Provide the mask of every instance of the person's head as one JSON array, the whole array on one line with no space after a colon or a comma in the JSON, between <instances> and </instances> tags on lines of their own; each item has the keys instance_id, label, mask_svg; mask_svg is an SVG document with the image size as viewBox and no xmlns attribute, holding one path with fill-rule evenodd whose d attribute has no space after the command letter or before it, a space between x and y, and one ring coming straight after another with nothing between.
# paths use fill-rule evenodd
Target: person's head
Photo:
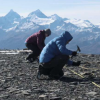
<instances>
[{"instance_id":1,"label":"person's head","mask_svg":"<svg viewBox=\"0 0 100 100\"><path fill-rule=\"evenodd\" d=\"M69 32L66 31L60 35L62 37L65 44L66 46L73 38Z\"/></svg>"},{"instance_id":2,"label":"person's head","mask_svg":"<svg viewBox=\"0 0 100 100\"><path fill-rule=\"evenodd\" d=\"M47 37L51 35L51 30L49 29L45 29L45 37Z\"/></svg>"},{"instance_id":3,"label":"person's head","mask_svg":"<svg viewBox=\"0 0 100 100\"><path fill-rule=\"evenodd\" d=\"M67 44L65 45L69 44L69 42L73 39L71 39L65 43Z\"/></svg>"}]
</instances>

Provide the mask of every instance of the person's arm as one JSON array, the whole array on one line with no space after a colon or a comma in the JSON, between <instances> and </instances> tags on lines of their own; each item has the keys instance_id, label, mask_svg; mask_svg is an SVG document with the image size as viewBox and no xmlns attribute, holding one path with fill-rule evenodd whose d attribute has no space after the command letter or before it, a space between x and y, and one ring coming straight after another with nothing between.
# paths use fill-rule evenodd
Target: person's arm
<instances>
[{"instance_id":1,"label":"person's arm","mask_svg":"<svg viewBox=\"0 0 100 100\"><path fill-rule=\"evenodd\" d=\"M67 63L70 67L73 63L73 61L69 60L68 59Z\"/></svg>"},{"instance_id":2,"label":"person's arm","mask_svg":"<svg viewBox=\"0 0 100 100\"><path fill-rule=\"evenodd\" d=\"M37 37L37 44L40 49L41 51L45 45L43 42L44 42L44 40L42 34L38 34Z\"/></svg>"},{"instance_id":3,"label":"person's arm","mask_svg":"<svg viewBox=\"0 0 100 100\"><path fill-rule=\"evenodd\" d=\"M45 44L43 41L43 46L44 48Z\"/></svg>"},{"instance_id":4,"label":"person's arm","mask_svg":"<svg viewBox=\"0 0 100 100\"><path fill-rule=\"evenodd\" d=\"M79 66L81 63L81 61L74 62L70 60L68 60L67 63L69 66Z\"/></svg>"},{"instance_id":5,"label":"person's arm","mask_svg":"<svg viewBox=\"0 0 100 100\"><path fill-rule=\"evenodd\" d=\"M71 51L67 49L65 44L63 43L61 42L63 41L56 41L56 44L61 53L67 55L72 55L72 51Z\"/></svg>"}]
</instances>

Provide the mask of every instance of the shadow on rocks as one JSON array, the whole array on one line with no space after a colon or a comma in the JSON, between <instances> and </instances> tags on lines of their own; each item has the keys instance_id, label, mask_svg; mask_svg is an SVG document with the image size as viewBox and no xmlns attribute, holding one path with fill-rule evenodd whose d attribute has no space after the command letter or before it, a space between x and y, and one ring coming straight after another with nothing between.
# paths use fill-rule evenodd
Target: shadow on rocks
<instances>
[{"instance_id":1,"label":"shadow on rocks","mask_svg":"<svg viewBox=\"0 0 100 100\"><path fill-rule=\"evenodd\" d=\"M59 80L65 82L83 82L83 79L80 79L68 77L63 77Z\"/></svg>"},{"instance_id":2,"label":"shadow on rocks","mask_svg":"<svg viewBox=\"0 0 100 100\"><path fill-rule=\"evenodd\" d=\"M93 82L100 83L100 79L98 78L86 78L80 79L68 77L63 77L59 80L61 81L70 83L71 82Z\"/></svg>"}]
</instances>

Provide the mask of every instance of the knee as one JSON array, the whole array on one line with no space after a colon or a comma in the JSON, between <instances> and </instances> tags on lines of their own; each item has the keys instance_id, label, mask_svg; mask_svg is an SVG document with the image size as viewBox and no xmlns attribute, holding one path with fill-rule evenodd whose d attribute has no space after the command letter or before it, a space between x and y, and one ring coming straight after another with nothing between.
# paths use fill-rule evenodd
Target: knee
<instances>
[{"instance_id":1,"label":"knee","mask_svg":"<svg viewBox=\"0 0 100 100\"><path fill-rule=\"evenodd\" d=\"M68 60L69 58L69 56L67 55L63 55L62 59L63 57L63 60Z\"/></svg>"},{"instance_id":2,"label":"knee","mask_svg":"<svg viewBox=\"0 0 100 100\"><path fill-rule=\"evenodd\" d=\"M25 44L28 49L30 49L29 43L27 43Z\"/></svg>"},{"instance_id":3,"label":"knee","mask_svg":"<svg viewBox=\"0 0 100 100\"><path fill-rule=\"evenodd\" d=\"M28 45L29 44L25 43L25 46L28 47Z\"/></svg>"}]
</instances>

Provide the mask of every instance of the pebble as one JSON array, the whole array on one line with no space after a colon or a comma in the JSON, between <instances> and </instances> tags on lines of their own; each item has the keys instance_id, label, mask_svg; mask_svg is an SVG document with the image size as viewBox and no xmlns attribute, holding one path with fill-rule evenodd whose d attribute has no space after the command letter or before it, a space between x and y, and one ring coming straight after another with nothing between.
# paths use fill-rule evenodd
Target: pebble
<instances>
[{"instance_id":1,"label":"pebble","mask_svg":"<svg viewBox=\"0 0 100 100\"><path fill-rule=\"evenodd\" d=\"M92 91L85 94L93 96L97 94L98 93Z\"/></svg>"},{"instance_id":2,"label":"pebble","mask_svg":"<svg viewBox=\"0 0 100 100\"><path fill-rule=\"evenodd\" d=\"M39 100L49 100L49 97L46 95L40 95L39 98Z\"/></svg>"}]
</instances>

